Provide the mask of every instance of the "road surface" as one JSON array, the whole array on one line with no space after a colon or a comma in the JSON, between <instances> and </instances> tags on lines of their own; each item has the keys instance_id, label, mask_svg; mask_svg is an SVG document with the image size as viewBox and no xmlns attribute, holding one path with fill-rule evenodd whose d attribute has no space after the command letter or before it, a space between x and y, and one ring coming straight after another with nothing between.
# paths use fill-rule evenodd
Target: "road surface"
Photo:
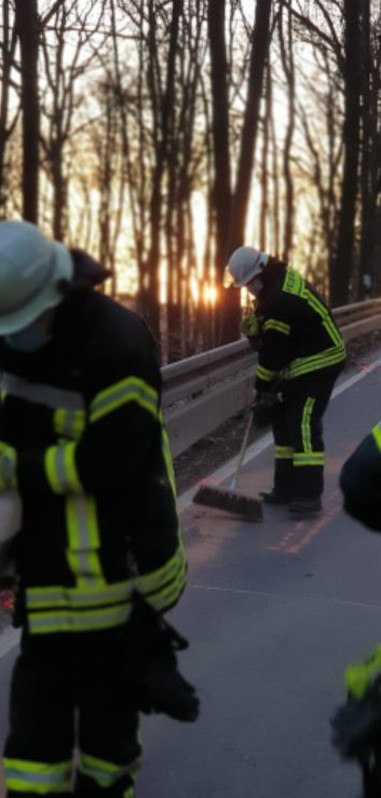
<instances>
[{"instance_id":1,"label":"road surface","mask_svg":"<svg viewBox=\"0 0 381 798\"><path fill-rule=\"evenodd\" d=\"M359 774L354 766L342 763L330 744L329 716L344 698L343 671L348 662L360 660L381 638L381 539L343 515L337 477L342 463L356 444L381 417L381 350L366 357L357 370L343 376L326 416L327 467L324 512L318 519L301 522L289 521L285 508L265 508L265 521L260 524L247 524L224 514L191 505L181 511L189 563L189 586L179 606L170 615L170 620L191 640L191 648L180 656L182 671L198 686L202 702L202 715L196 724L187 726L163 717L143 718L144 764L138 781L137 798L306 798L359 798ZM245 467L240 489L254 495L271 484L272 452L267 434L254 446L254 456ZM12 639L0 634L0 743L6 735L6 707L10 672L17 650Z\"/></svg>"}]
</instances>

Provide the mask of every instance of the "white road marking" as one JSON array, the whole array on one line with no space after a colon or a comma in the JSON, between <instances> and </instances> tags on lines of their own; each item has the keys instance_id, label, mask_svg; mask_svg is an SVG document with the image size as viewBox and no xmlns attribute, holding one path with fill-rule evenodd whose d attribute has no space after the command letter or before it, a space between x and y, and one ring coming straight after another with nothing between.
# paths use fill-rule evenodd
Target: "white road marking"
<instances>
[{"instance_id":1,"label":"white road marking","mask_svg":"<svg viewBox=\"0 0 381 798\"><path fill-rule=\"evenodd\" d=\"M246 595L261 598L266 598L293 601L306 601L320 603L325 603L356 608L370 609L374 610L381 611L381 605L371 603L340 599L331 598L327 598L323 596L304 596L287 594L265 591L258 591L247 589L242 589L198 584L194 584L189 586L191 590L203 590L209 592L214 592L227 593L235 595Z\"/></svg>"}]
</instances>

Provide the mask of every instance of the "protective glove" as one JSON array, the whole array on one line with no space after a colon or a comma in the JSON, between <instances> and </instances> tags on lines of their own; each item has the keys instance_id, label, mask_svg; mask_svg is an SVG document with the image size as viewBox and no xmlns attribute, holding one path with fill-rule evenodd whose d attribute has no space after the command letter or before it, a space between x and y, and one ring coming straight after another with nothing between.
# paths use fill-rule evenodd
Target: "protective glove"
<instances>
[{"instance_id":1,"label":"protective glove","mask_svg":"<svg viewBox=\"0 0 381 798\"><path fill-rule=\"evenodd\" d=\"M15 448L1 441L0 442L0 491L1 491L17 488L17 476L16 472L17 464L17 453Z\"/></svg>"},{"instance_id":2,"label":"protective glove","mask_svg":"<svg viewBox=\"0 0 381 798\"><path fill-rule=\"evenodd\" d=\"M263 343L260 334L260 327L258 317L254 314L250 314L243 317L241 324L241 333L246 336L251 347L256 351L262 348Z\"/></svg>"},{"instance_id":3,"label":"protective glove","mask_svg":"<svg viewBox=\"0 0 381 798\"><path fill-rule=\"evenodd\" d=\"M381 531L381 453L378 442L379 425L372 430L358 446L349 458L345 462L341 472L339 481L344 497L344 508L347 513L374 531Z\"/></svg>"},{"instance_id":4,"label":"protective glove","mask_svg":"<svg viewBox=\"0 0 381 798\"><path fill-rule=\"evenodd\" d=\"M270 390L257 393L252 407L253 419L255 426L260 427L264 427L272 424L281 404L281 400L278 394Z\"/></svg>"},{"instance_id":5,"label":"protective glove","mask_svg":"<svg viewBox=\"0 0 381 798\"><path fill-rule=\"evenodd\" d=\"M199 712L199 701L195 689L178 671L176 652L188 648L188 642L159 614L151 607L139 593L135 592L132 598L133 609L131 618L128 624L128 643L127 648L128 666L132 666L136 689L134 693L137 699L138 709L146 713L163 713L177 720L191 722L197 719Z\"/></svg>"}]
</instances>

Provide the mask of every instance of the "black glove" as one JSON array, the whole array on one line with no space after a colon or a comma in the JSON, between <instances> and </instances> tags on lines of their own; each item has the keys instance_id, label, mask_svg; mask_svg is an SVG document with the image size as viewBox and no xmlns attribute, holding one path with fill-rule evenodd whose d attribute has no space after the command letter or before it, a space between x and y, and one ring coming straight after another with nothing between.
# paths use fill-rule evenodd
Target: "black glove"
<instances>
[{"instance_id":1,"label":"black glove","mask_svg":"<svg viewBox=\"0 0 381 798\"><path fill-rule=\"evenodd\" d=\"M271 390L269 391L264 391L257 393L253 406L252 405L253 418L255 426L260 427L268 426L272 424L280 407L282 401L278 394Z\"/></svg>"},{"instance_id":2,"label":"black glove","mask_svg":"<svg viewBox=\"0 0 381 798\"><path fill-rule=\"evenodd\" d=\"M133 607L132 615L128 625L127 640L128 638L127 654L129 666L133 668L136 687L137 708L148 714L152 712L167 714L174 719L191 722L197 719L199 712L199 701L195 689L178 671L176 652L187 649L188 641L181 635L159 614L151 607L139 593L135 592L132 599Z\"/></svg>"},{"instance_id":3,"label":"black glove","mask_svg":"<svg viewBox=\"0 0 381 798\"><path fill-rule=\"evenodd\" d=\"M368 434L344 464L340 476L340 484L344 497L344 508L348 514L352 516L374 531L381 531L381 453L376 444L373 434Z\"/></svg>"}]
</instances>

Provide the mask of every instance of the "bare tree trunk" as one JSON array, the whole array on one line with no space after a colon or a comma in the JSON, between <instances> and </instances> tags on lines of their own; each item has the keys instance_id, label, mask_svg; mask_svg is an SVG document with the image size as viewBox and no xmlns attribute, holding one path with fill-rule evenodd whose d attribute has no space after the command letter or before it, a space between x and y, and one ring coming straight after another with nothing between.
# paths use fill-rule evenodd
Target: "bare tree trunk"
<instances>
[{"instance_id":1,"label":"bare tree trunk","mask_svg":"<svg viewBox=\"0 0 381 798\"><path fill-rule=\"evenodd\" d=\"M22 179L23 201L23 215L25 219L35 223L38 223L38 183L39 161L39 111L38 88L38 68L39 26L38 7L37 0L15 0L15 15L17 33L20 41L21 55L22 94L23 134L23 170Z\"/></svg>"},{"instance_id":2,"label":"bare tree trunk","mask_svg":"<svg viewBox=\"0 0 381 798\"><path fill-rule=\"evenodd\" d=\"M279 31L282 63L283 69L287 79L288 99L288 120L283 155L283 172L286 190L286 201L284 217L284 234L282 258L287 261L291 252L293 244L294 210L294 194L293 177L291 165L291 153L295 123L295 80L293 46L292 21L292 13L288 8L287 29L285 35L283 25L283 14L284 8L281 8L279 18Z\"/></svg>"},{"instance_id":3,"label":"bare tree trunk","mask_svg":"<svg viewBox=\"0 0 381 798\"><path fill-rule=\"evenodd\" d=\"M344 151L344 169L341 196L341 204L336 257L330 278L331 292L330 298L332 306L339 306L347 303L350 296L350 286L352 275L355 230L354 228L358 187L358 175L360 136L360 83L359 76L361 67L359 42L360 36L360 14L361 4L360 0L344 0L345 28L345 64L344 68L345 84L345 115L343 131Z\"/></svg>"}]
</instances>

